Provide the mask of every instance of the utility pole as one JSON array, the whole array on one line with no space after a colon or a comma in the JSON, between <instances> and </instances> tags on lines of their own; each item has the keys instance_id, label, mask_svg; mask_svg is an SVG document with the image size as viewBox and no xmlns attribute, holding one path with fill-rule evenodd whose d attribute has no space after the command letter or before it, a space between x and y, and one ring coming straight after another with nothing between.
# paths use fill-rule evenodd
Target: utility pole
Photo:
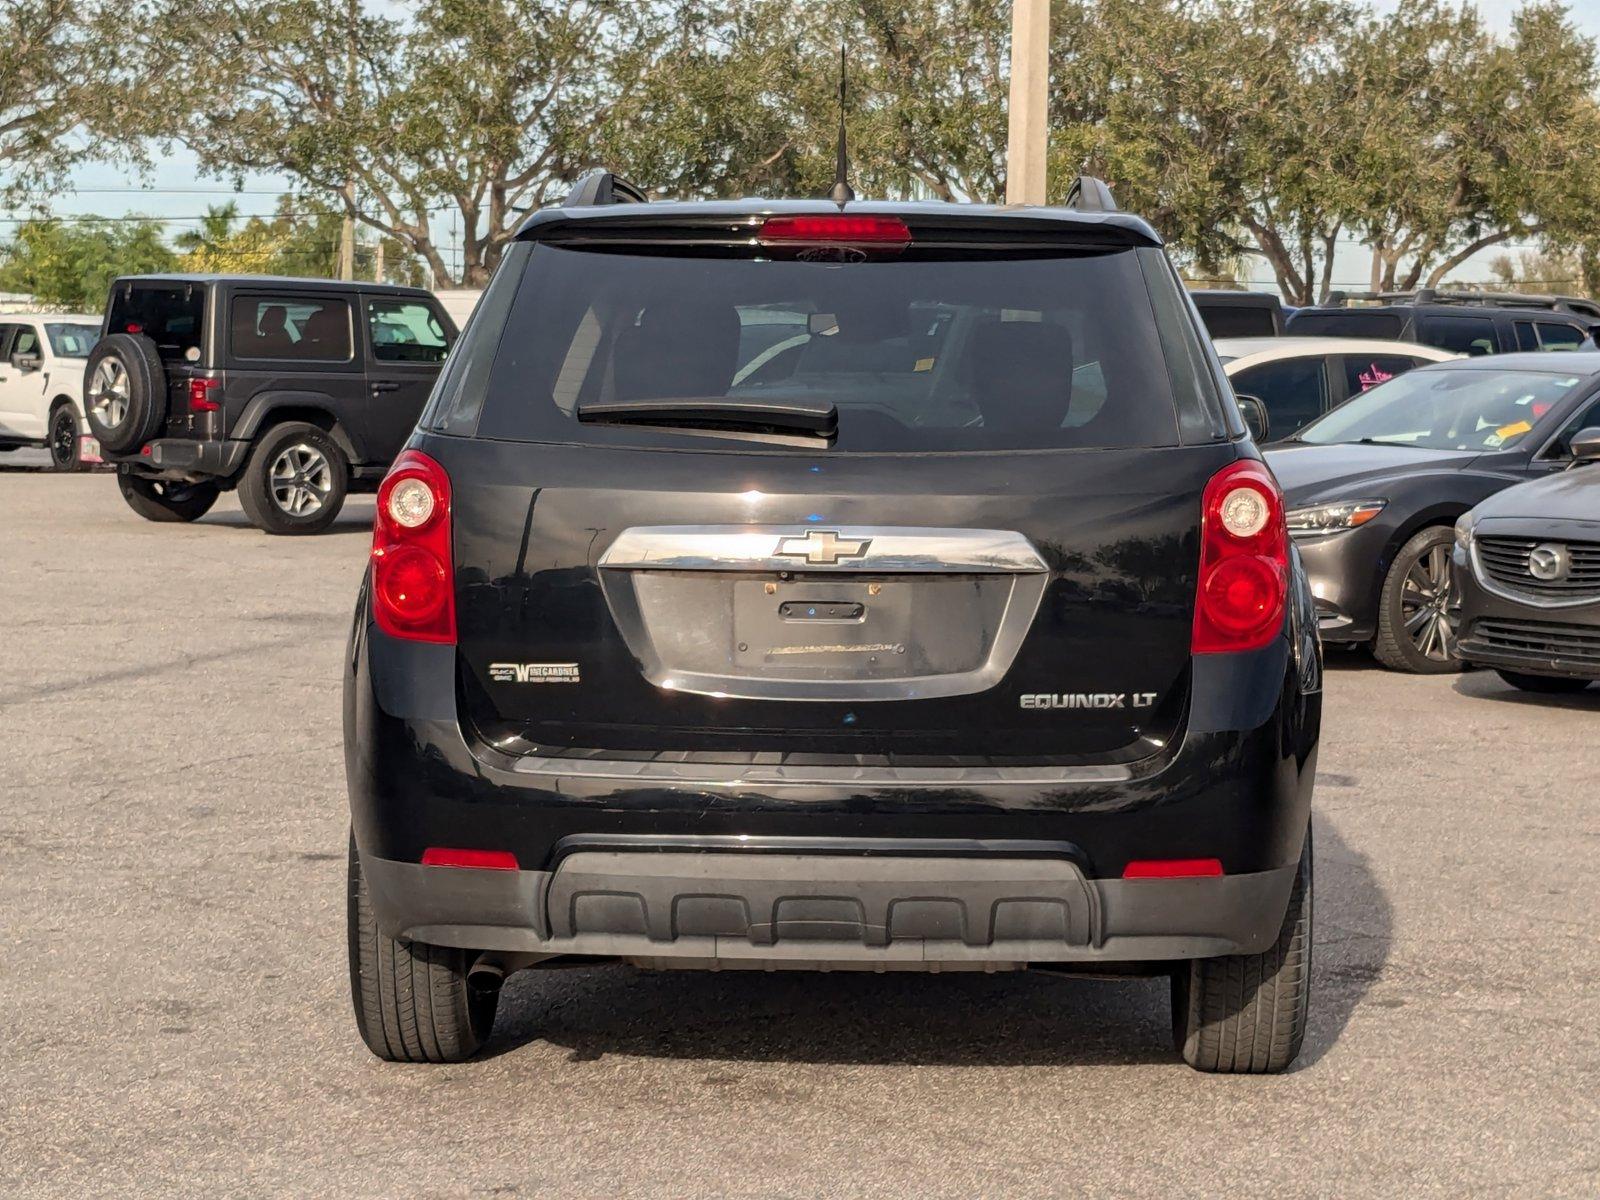
<instances>
[{"instance_id":1,"label":"utility pole","mask_svg":"<svg viewBox=\"0 0 1600 1200\"><path fill-rule=\"evenodd\" d=\"M347 174L343 190L344 214L341 226L338 277L344 281L354 280L356 190L353 175ZM346 57L346 105L354 105L356 101L356 88L358 77L356 44L359 0L347 0Z\"/></svg>"},{"instance_id":2,"label":"utility pole","mask_svg":"<svg viewBox=\"0 0 1600 1200\"><path fill-rule=\"evenodd\" d=\"M1049 26L1050 0L1013 0L1013 19L1008 127L1006 202L1010 204L1043 204L1046 200L1046 155L1048 131Z\"/></svg>"}]
</instances>

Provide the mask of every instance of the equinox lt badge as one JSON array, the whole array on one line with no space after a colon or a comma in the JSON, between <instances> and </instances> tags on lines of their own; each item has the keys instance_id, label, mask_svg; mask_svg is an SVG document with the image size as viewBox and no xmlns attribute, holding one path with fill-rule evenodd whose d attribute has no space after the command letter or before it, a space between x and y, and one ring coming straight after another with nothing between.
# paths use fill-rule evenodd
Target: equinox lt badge
<instances>
[{"instance_id":1,"label":"equinox lt badge","mask_svg":"<svg viewBox=\"0 0 1600 1200\"><path fill-rule=\"evenodd\" d=\"M1024 693L1020 698L1020 707L1024 709L1114 709L1151 707L1155 702L1157 693Z\"/></svg>"}]
</instances>

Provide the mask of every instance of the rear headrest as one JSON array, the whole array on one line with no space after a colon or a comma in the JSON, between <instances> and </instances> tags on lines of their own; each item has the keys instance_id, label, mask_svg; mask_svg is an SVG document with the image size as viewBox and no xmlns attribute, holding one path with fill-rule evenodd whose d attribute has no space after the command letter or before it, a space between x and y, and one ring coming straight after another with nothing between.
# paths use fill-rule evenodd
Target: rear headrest
<instances>
[{"instance_id":1,"label":"rear headrest","mask_svg":"<svg viewBox=\"0 0 1600 1200\"><path fill-rule=\"evenodd\" d=\"M680 301L669 304L658 301L645 310L637 325L625 328L618 337L613 352L615 392L618 399L685 397L720 397L726 395L736 370L740 338L740 321L732 305L704 305Z\"/></svg>"},{"instance_id":2,"label":"rear headrest","mask_svg":"<svg viewBox=\"0 0 1600 1200\"><path fill-rule=\"evenodd\" d=\"M1041 322L1015 321L991 321L975 328L968 350L968 375L986 428L1022 432L1060 429L1071 405L1074 360L1071 335L1063 326Z\"/></svg>"}]
</instances>

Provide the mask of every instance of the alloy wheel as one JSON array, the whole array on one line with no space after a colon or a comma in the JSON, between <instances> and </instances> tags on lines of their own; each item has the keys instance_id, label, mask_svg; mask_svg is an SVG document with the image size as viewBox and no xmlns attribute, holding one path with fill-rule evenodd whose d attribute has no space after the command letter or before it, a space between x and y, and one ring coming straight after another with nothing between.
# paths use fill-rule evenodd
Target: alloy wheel
<instances>
[{"instance_id":1,"label":"alloy wheel","mask_svg":"<svg viewBox=\"0 0 1600 1200\"><path fill-rule=\"evenodd\" d=\"M269 490L276 507L289 516L306 517L321 511L332 489L332 469L326 457L317 447L301 442L285 447L273 461L269 473Z\"/></svg>"},{"instance_id":2,"label":"alloy wheel","mask_svg":"<svg viewBox=\"0 0 1600 1200\"><path fill-rule=\"evenodd\" d=\"M59 469L64 469L76 463L77 422L70 410L62 407L52 419L49 444L53 465Z\"/></svg>"},{"instance_id":3,"label":"alloy wheel","mask_svg":"<svg viewBox=\"0 0 1600 1200\"><path fill-rule=\"evenodd\" d=\"M1456 637L1453 589L1449 545L1439 544L1428 548L1407 571L1401 591L1401 611L1405 631L1418 653L1433 661L1450 662Z\"/></svg>"},{"instance_id":4,"label":"alloy wheel","mask_svg":"<svg viewBox=\"0 0 1600 1200\"><path fill-rule=\"evenodd\" d=\"M120 360L115 357L107 357L98 364L88 390L89 407L105 429L117 429L127 417L130 405L128 374Z\"/></svg>"}]
</instances>

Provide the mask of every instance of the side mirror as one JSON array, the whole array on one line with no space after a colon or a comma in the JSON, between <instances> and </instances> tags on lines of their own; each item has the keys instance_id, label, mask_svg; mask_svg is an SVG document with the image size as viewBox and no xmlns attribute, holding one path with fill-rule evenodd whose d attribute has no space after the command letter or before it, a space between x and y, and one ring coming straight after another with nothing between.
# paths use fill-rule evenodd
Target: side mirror
<instances>
[{"instance_id":1,"label":"side mirror","mask_svg":"<svg viewBox=\"0 0 1600 1200\"><path fill-rule=\"evenodd\" d=\"M25 352L17 352L12 355L10 361L14 369L25 373L39 370L42 365L42 358L36 354Z\"/></svg>"},{"instance_id":2,"label":"side mirror","mask_svg":"<svg viewBox=\"0 0 1600 1200\"><path fill-rule=\"evenodd\" d=\"M1600 427L1586 427L1573 435L1568 445L1572 466L1600 462Z\"/></svg>"},{"instance_id":3,"label":"side mirror","mask_svg":"<svg viewBox=\"0 0 1600 1200\"><path fill-rule=\"evenodd\" d=\"M1260 444L1267 440L1270 430L1270 422L1266 406L1258 397L1242 394L1235 397L1243 420L1253 439Z\"/></svg>"}]
</instances>

